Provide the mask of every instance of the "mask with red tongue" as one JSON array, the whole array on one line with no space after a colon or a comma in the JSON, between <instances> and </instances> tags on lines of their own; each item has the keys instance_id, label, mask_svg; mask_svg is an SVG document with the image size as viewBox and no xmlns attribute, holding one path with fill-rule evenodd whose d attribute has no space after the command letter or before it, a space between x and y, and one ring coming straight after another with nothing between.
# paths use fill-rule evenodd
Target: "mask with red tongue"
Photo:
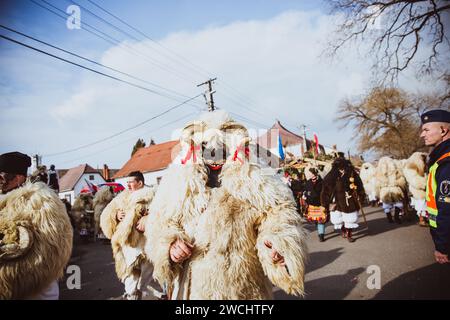
<instances>
[{"instance_id":1,"label":"mask with red tongue","mask_svg":"<svg viewBox=\"0 0 450 320\"><path fill-rule=\"evenodd\" d=\"M207 165L211 170L216 171L221 170L223 166L223 164L209 164Z\"/></svg>"}]
</instances>

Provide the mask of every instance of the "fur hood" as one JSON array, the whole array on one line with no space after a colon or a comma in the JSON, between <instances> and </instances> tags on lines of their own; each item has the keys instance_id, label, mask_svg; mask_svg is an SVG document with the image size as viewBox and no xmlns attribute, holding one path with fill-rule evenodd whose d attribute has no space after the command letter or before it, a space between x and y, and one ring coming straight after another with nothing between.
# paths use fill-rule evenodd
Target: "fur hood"
<instances>
[{"instance_id":1,"label":"fur hood","mask_svg":"<svg viewBox=\"0 0 450 320\"><path fill-rule=\"evenodd\" d=\"M0 233L4 235L0 243L0 299L22 299L36 295L46 288L54 281L63 276L63 271L71 256L73 233L69 218L64 205L55 193L43 183L27 183L22 187L10 192L0 199Z\"/></svg>"}]
</instances>

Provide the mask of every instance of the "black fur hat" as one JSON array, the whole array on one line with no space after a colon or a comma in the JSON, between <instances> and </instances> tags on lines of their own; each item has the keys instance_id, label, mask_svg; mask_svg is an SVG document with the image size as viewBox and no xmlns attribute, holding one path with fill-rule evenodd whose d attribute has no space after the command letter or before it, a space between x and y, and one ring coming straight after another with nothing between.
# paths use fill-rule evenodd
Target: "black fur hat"
<instances>
[{"instance_id":1,"label":"black fur hat","mask_svg":"<svg viewBox=\"0 0 450 320\"><path fill-rule=\"evenodd\" d=\"M28 155L18 152L11 152L0 155L0 172L23 175L26 176L28 168L31 166L31 159Z\"/></svg>"}]
</instances>

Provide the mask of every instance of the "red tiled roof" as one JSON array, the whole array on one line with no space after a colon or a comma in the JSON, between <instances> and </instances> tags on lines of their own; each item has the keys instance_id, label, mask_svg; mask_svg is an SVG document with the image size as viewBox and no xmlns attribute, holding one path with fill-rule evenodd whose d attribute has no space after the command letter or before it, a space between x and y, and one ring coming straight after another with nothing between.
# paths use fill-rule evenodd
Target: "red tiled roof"
<instances>
[{"instance_id":1,"label":"red tiled roof","mask_svg":"<svg viewBox=\"0 0 450 320\"><path fill-rule=\"evenodd\" d=\"M164 143L153 145L139 149L123 167L114 175L114 179L128 176L131 171L140 171L143 173L157 171L167 168L174 158L180 151L179 141L170 141Z\"/></svg>"},{"instance_id":2,"label":"red tiled roof","mask_svg":"<svg viewBox=\"0 0 450 320\"><path fill-rule=\"evenodd\" d=\"M59 181L60 191L60 192L72 190L83 174L88 173L98 173L98 171L87 164L82 164L78 166L70 169L69 169Z\"/></svg>"}]
</instances>

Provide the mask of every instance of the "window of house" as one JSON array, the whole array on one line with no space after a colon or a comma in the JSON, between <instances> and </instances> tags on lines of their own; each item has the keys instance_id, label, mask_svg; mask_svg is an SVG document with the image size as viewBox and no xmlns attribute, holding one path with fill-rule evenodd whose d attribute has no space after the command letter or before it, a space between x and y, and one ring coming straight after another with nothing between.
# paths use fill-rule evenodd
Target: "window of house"
<instances>
[{"instance_id":1,"label":"window of house","mask_svg":"<svg viewBox=\"0 0 450 320\"><path fill-rule=\"evenodd\" d=\"M65 197L66 200L70 203L71 203L71 195L70 194L66 194Z\"/></svg>"},{"instance_id":2,"label":"window of house","mask_svg":"<svg viewBox=\"0 0 450 320\"><path fill-rule=\"evenodd\" d=\"M163 177L157 177L157 184L159 185L162 178Z\"/></svg>"},{"instance_id":3,"label":"window of house","mask_svg":"<svg viewBox=\"0 0 450 320\"><path fill-rule=\"evenodd\" d=\"M89 180L94 180L94 178L95 180L94 175L89 175Z\"/></svg>"}]
</instances>

